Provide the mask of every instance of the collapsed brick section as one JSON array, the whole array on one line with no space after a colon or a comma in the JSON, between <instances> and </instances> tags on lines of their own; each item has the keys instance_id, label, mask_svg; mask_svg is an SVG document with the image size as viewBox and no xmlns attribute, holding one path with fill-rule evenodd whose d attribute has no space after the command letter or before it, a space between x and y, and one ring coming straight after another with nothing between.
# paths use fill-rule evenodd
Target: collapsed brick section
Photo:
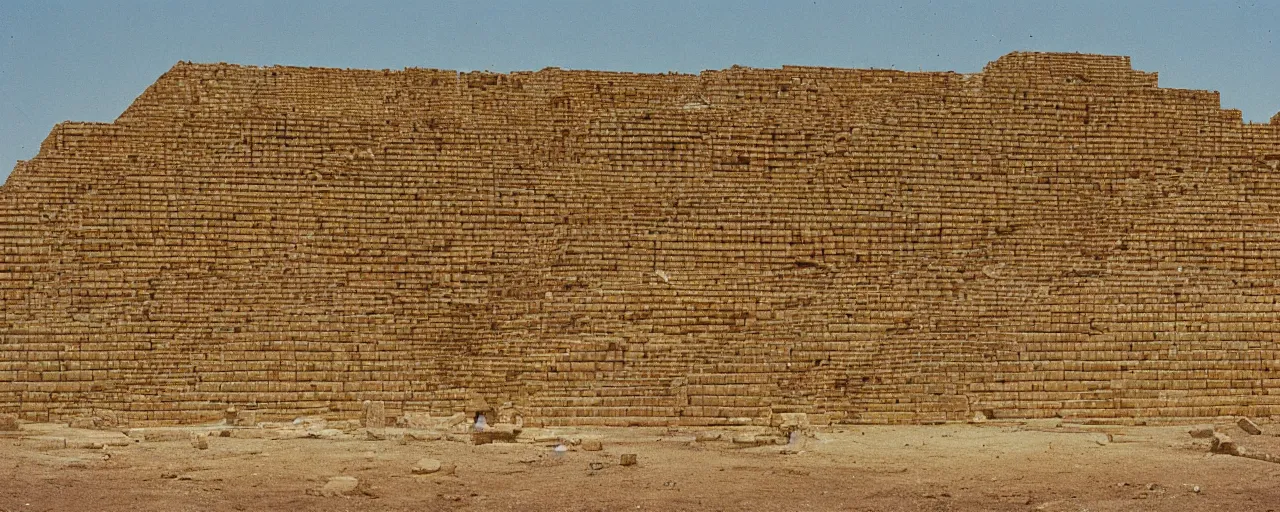
<instances>
[{"instance_id":1,"label":"collapsed brick section","mask_svg":"<svg viewBox=\"0 0 1280 512\"><path fill-rule=\"evenodd\" d=\"M1280 262L1280 125L1243 124L1239 111L1221 110L1217 93L1157 88L1156 75L1132 70L1126 57L1014 52L973 75L800 67L655 75L557 70L500 74L427 70L377 71L177 64L112 124L66 123L56 126L34 160L20 163L0 192L0 411L42 421L107 412L131 422L188 423L216 419L228 404L276 415L359 415L362 400L383 400L390 411L463 411L476 401L513 403L532 423L630 425L765 423L778 413L808 412L818 421L882 423L957 420L988 410L1000 417L1189 417L1280 414Z\"/></svg>"}]
</instances>

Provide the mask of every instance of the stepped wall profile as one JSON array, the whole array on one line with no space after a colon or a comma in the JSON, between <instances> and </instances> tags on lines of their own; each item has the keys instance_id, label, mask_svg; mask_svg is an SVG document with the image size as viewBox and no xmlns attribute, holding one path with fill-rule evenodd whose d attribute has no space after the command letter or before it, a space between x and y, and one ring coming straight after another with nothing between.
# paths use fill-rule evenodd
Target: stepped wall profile
<instances>
[{"instance_id":1,"label":"stepped wall profile","mask_svg":"<svg viewBox=\"0 0 1280 512\"><path fill-rule=\"evenodd\" d=\"M1013 52L974 74L798 67L711 70L694 75L547 70L504 74L431 70L375 71L178 63L113 123L59 123L31 161L19 162L0 194L0 411L39 421L106 415L131 425L214 421L228 405L276 416L357 417L365 400L382 401L388 412L450 413L509 404L529 425L766 425L781 413L805 412L817 423L913 423L964 420L981 410L998 418L1072 417L1111 420L1280 414L1280 121L1244 124L1238 111L1222 109L1216 92L1160 88L1155 74L1133 70L1127 57Z\"/></svg>"}]
</instances>

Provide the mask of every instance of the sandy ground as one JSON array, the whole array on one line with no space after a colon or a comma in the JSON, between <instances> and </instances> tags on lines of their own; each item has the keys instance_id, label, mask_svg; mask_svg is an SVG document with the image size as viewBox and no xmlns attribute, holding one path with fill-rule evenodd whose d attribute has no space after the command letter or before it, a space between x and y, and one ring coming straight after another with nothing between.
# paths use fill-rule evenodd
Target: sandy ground
<instances>
[{"instance_id":1,"label":"sandy ground","mask_svg":"<svg viewBox=\"0 0 1280 512\"><path fill-rule=\"evenodd\" d=\"M1205 511L1280 510L1280 464L1208 452L1208 441L1190 438L1185 427L1105 427L1033 422L1008 424L822 428L798 446L752 446L732 442L753 431L641 429L524 430L520 443L476 445L403 430L304 430L292 427L239 429L222 438L220 428L134 430L129 432L71 429L61 425L26 424L20 432L0 433L0 512L100 510L142 511L267 510L370 511L431 510L697 510L886 510ZM1280 426L1263 425L1264 435L1249 436L1228 422L1217 426L1243 446L1280 454ZM356 477L361 484L351 495L323 496L318 491L334 476ZM415 476L411 468L424 457L441 461L443 471ZM636 453L638 465L619 465L623 453ZM209 434L205 450L190 439L193 433ZM563 438L568 452L555 452L556 438ZM601 440L603 450L587 451L593 440Z\"/></svg>"}]
</instances>

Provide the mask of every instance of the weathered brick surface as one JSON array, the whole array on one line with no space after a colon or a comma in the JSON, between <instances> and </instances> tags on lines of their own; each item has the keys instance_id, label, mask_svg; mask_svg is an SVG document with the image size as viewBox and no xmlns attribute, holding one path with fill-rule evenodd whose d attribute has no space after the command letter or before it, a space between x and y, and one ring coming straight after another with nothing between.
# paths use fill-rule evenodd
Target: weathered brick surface
<instances>
[{"instance_id":1,"label":"weathered brick surface","mask_svg":"<svg viewBox=\"0 0 1280 512\"><path fill-rule=\"evenodd\" d=\"M113 124L66 123L56 126L33 161L20 163L0 193L0 412L43 421L116 410L121 421L171 423L216 420L229 405L270 415L321 414L358 418L365 400L383 401L390 416L405 411L454 412L512 402L530 424L768 423L775 413L806 412L848 422L910 422L968 418L978 409L1001 416L1188 417L1280 414L1280 304L1280 125L1242 124L1239 111L1221 110L1217 93L1157 88L1155 74L1134 71L1122 56L1008 54L974 75L796 67L657 75L551 70L503 75L425 70L372 71L180 64L164 75Z\"/></svg>"}]
</instances>

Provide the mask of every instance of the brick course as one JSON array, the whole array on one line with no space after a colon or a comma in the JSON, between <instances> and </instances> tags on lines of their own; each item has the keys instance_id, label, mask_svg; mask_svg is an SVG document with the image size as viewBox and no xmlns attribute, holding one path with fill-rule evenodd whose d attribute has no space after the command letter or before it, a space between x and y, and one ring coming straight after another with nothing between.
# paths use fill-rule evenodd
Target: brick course
<instances>
[{"instance_id":1,"label":"brick course","mask_svg":"<svg viewBox=\"0 0 1280 512\"><path fill-rule=\"evenodd\" d=\"M364 400L384 401L389 412L449 413L511 401L532 425L766 424L779 413L806 412L820 422L896 423L961 420L982 409L1001 417L1169 418L1280 414L1280 116L1267 125L1242 123L1240 112L1222 109L1216 92L1158 88L1156 74L1134 71L1125 56L1013 53L972 74L796 67L707 71L696 75L550 70L504 74L429 70L377 71L178 63L111 124L65 122L55 127L33 160L19 163L0 194L0 411L39 421L107 413L133 424L215 421L229 405L280 417L307 414L359 418Z\"/></svg>"}]
</instances>

